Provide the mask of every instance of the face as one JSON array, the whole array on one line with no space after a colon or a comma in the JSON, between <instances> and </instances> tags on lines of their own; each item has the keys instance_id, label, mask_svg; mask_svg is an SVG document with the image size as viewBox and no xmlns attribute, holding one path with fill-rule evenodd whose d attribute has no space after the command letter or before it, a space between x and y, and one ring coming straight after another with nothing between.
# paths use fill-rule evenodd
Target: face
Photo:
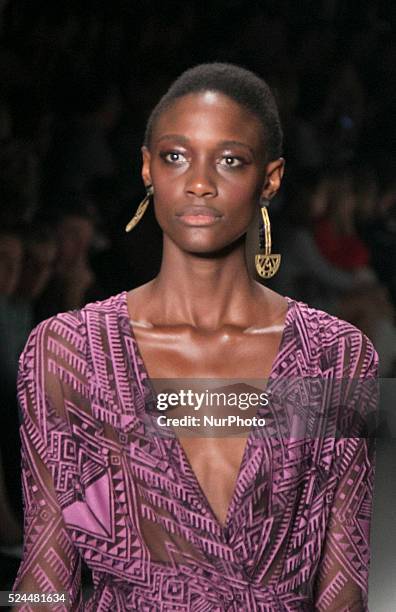
<instances>
[{"instance_id":1,"label":"face","mask_svg":"<svg viewBox=\"0 0 396 612\"><path fill-rule=\"evenodd\" d=\"M164 247L169 239L185 252L207 254L218 252L232 244L245 234L262 197L269 199L274 195L279 187L283 172L283 159L268 163L263 128L258 118L249 111L225 95L212 91L202 93L190 94L178 99L160 115L154 128L149 149L143 148L143 179L146 185L153 184L156 217L164 232Z\"/></svg>"}]
</instances>

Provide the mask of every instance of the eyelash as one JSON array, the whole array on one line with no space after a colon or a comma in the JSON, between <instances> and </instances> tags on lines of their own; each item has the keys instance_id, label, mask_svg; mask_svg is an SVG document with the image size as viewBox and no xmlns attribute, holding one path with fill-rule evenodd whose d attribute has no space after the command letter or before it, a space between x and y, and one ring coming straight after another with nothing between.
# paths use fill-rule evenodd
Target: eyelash
<instances>
[{"instance_id":1,"label":"eyelash","mask_svg":"<svg viewBox=\"0 0 396 612\"><path fill-rule=\"evenodd\" d=\"M185 156L181 153L177 151L168 151L160 154L161 157L166 163L171 164L175 164L177 165L181 163L184 163L184 160L175 160L167 159L172 155L176 156L180 156L184 157Z\"/></svg>"},{"instance_id":2,"label":"eyelash","mask_svg":"<svg viewBox=\"0 0 396 612\"><path fill-rule=\"evenodd\" d=\"M180 165L186 161L184 156L181 152L175 151L168 151L160 154L161 158L168 164ZM236 160L238 163L235 165L224 163L219 165L225 166L230 169L239 168L248 163L244 159L238 156L232 155L225 155L219 159L224 160ZM171 156L179 156L184 157L184 160L176 159L178 160L172 160L168 158Z\"/></svg>"},{"instance_id":3,"label":"eyelash","mask_svg":"<svg viewBox=\"0 0 396 612\"><path fill-rule=\"evenodd\" d=\"M220 158L223 160L235 160L238 162L237 165L232 165L224 163L223 165L229 168L237 168L241 167L246 164L245 160L243 158L233 155L227 155Z\"/></svg>"}]
</instances>

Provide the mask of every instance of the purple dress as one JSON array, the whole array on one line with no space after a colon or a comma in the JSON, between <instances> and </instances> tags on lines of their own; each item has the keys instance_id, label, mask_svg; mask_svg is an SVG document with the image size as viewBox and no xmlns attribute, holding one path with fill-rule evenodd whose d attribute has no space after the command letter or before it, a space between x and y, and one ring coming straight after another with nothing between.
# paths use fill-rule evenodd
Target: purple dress
<instances>
[{"instance_id":1,"label":"purple dress","mask_svg":"<svg viewBox=\"0 0 396 612\"><path fill-rule=\"evenodd\" d=\"M288 311L279 351L268 381L271 411L265 436L249 433L225 525L220 524L209 506L177 437L152 436L146 429L144 416L151 392L147 374L129 322L126 292L76 311L60 314L40 324L32 333L21 358L18 393L24 419L21 430L25 525L24 553L13 590L47 592L68 591L70 605L53 605L52 610L168 612L172 611L217 612L227 610L248 612L299 611L366 611L374 463L374 444L364 433L364 416L375 408L376 396L372 384L376 379L377 356L369 340L353 326L288 298ZM81 557L92 571L94 592L83 604L80 585ZM304 438L292 436L294 419L301 417L306 429ZM308 394L302 380L314 383Z\"/></svg>"}]
</instances>

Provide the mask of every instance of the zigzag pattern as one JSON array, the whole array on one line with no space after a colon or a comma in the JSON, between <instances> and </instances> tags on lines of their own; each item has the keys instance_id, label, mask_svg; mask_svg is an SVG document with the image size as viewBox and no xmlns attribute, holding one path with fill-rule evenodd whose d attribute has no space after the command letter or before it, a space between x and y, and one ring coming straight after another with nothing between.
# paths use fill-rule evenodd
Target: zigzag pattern
<instances>
[{"instance_id":1,"label":"zigzag pattern","mask_svg":"<svg viewBox=\"0 0 396 612\"><path fill-rule=\"evenodd\" d=\"M92 570L95 589L84 610L113 610L219 612L225 610L256 612L366 610L374 452L372 442L364 436L364 422L376 407L376 354L370 342L351 325L290 299L281 345L268 382L269 405L261 409L267 424L264 431L250 431L225 526L219 525L176 436L154 436L148 413L154 399L128 316L126 293L50 319L34 329L21 359L19 398L25 419L21 428L25 514L24 557L13 589L67 591L72 603L54 608L61 610L83 610L79 581L81 556ZM29 589L22 586L29 575Z\"/></svg>"}]
</instances>

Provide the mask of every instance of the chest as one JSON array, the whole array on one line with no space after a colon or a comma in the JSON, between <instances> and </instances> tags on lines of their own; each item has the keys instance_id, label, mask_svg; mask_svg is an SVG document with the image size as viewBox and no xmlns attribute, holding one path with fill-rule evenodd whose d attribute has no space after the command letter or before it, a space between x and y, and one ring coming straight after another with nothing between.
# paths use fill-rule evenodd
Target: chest
<instances>
[{"instance_id":1,"label":"chest","mask_svg":"<svg viewBox=\"0 0 396 612\"><path fill-rule=\"evenodd\" d=\"M150 378L196 378L225 379L229 378L258 379L262 380L268 378L279 351L282 335L281 331L269 333L232 333L227 331L216 335L210 334L194 333L190 331L181 330L166 337L166 334L160 334L135 333L140 353Z\"/></svg>"},{"instance_id":2,"label":"chest","mask_svg":"<svg viewBox=\"0 0 396 612\"><path fill-rule=\"evenodd\" d=\"M182 329L168 335L161 333L152 334L145 332L135 334L141 356L150 379L204 379L204 387L206 379L254 379L262 381L268 378L278 354L282 336L282 330L272 333L255 334L233 333L227 330L217 336L193 333L189 330ZM210 435L181 436L180 432L175 432L190 465L191 471L205 498L208 505L221 524L224 524L232 501L249 433L248 430L236 436Z\"/></svg>"}]
</instances>

